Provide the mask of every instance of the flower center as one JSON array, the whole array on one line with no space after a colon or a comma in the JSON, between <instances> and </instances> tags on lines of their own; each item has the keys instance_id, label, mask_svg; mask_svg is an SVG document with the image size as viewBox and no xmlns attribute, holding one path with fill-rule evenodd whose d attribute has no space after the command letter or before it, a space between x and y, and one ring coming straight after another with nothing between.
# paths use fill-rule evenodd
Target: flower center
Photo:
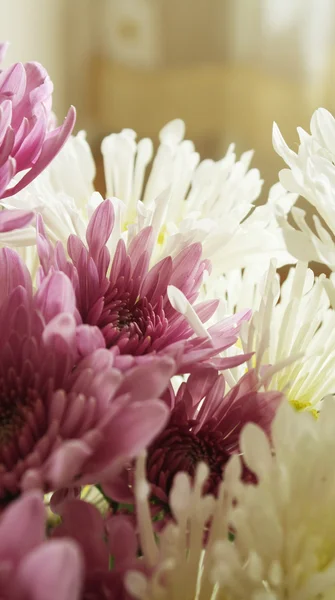
<instances>
[{"instance_id":1,"label":"flower center","mask_svg":"<svg viewBox=\"0 0 335 600\"><path fill-rule=\"evenodd\" d=\"M0 446L5 445L16 433L22 429L26 421L27 411L35 399L34 390L29 390L25 393L28 395L22 397L22 391L19 387L8 389L4 382L0 380Z\"/></svg>"},{"instance_id":2,"label":"flower center","mask_svg":"<svg viewBox=\"0 0 335 600\"><path fill-rule=\"evenodd\" d=\"M0 378L0 468L11 469L15 463L28 453L34 444L35 437L39 435L40 426L44 418L44 413L43 408L36 390L31 388L25 388L20 379L12 375L5 381Z\"/></svg>"},{"instance_id":3,"label":"flower center","mask_svg":"<svg viewBox=\"0 0 335 600\"><path fill-rule=\"evenodd\" d=\"M227 450L224 435L220 432L212 429L209 424L204 426L195 434L194 429L196 422L188 421L187 423L177 424L171 423L155 441L149 449L147 466L148 480L152 485L153 495L166 502L170 492L174 477L178 471L185 471L193 478L195 474L196 467L199 462L205 462L211 471L205 486L204 493L211 493L216 495L218 486L222 479L223 469L230 456Z\"/></svg>"},{"instance_id":4,"label":"flower center","mask_svg":"<svg viewBox=\"0 0 335 600\"><path fill-rule=\"evenodd\" d=\"M124 293L119 296L106 298L103 312L97 323L101 330L105 338L107 348L117 345L122 354L142 355L153 351L163 333L165 332L168 324L162 305L162 301L154 308L146 298L132 299L130 294Z\"/></svg>"}]
</instances>

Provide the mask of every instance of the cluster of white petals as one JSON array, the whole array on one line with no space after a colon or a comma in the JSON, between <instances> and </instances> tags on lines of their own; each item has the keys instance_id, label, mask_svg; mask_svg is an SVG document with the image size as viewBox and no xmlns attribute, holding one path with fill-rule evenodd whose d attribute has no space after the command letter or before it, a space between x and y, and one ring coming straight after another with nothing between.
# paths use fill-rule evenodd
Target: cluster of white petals
<instances>
[{"instance_id":1,"label":"cluster of white petals","mask_svg":"<svg viewBox=\"0 0 335 600\"><path fill-rule=\"evenodd\" d=\"M273 129L273 144L276 151L283 159L289 167L279 173L280 182L286 190L301 195L314 209L313 222L306 220L306 212L296 206L291 211L295 226L291 226L283 214L279 215L278 221L283 229L288 249L295 257L306 261L315 260L325 264L335 270L335 247L334 243L335 229L335 118L325 109L320 108L313 113L310 125L311 134L298 127L299 143L297 154L287 146L276 124Z\"/></svg>"},{"instance_id":2,"label":"cluster of white petals","mask_svg":"<svg viewBox=\"0 0 335 600\"><path fill-rule=\"evenodd\" d=\"M159 135L160 143L155 155L152 140L145 138L136 143L136 133L128 128L117 134L111 134L102 141L102 148L107 196L112 199L115 209L119 235L128 240L149 224L154 228L157 242L153 257L155 261L167 255L174 255L189 243L202 242L204 258L211 258L214 273L221 274L235 268L242 268L268 256L275 257L281 265L295 260L286 250L284 237L275 217L279 209L286 215L296 197L288 193L280 186L273 186L266 204L255 206L263 184L258 170L249 166L254 152L245 152L238 160L231 144L225 156L219 161L201 160L192 142L184 139L185 129L183 121L177 119L164 126ZM34 210L42 214L47 232L52 240L66 242L70 234L75 234L84 239L88 222L95 208L104 200L94 189L95 167L91 151L83 131L71 138L49 167L26 189L2 203L7 208L22 208ZM35 234L33 225L27 229L11 232L10 237L0 237L0 243L16 246L35 244Z\"/></svg>"},{"instance_id":3,"label":"cluster of white petals","mask_svg":"<svg viewBox=\"0 0 335 600\"><path fill-rule=\"evenodd\" d=\"M324 275L316 277L306 263L298 262L297 266L290 269L286 279L282 284L274 262L264 272L259 266L233 271L218 280L208 280L206 284L206 294L210 297L217 296L223 299L219 315L237 312L248 306L254 310L250 321L243 323L241 330L241 343L228 351L229 355L242 352L253 353L247 364L248 369L255 368L259 379L259 387L284 392L292 404L298 409L317 410L323 397L335 391L335 312L330 306L328 295L335 306L335 290L331 281L326 279ZM227 380L232 387L245 372L245 364L225 374Z\"/></svg>"}]
</instances>

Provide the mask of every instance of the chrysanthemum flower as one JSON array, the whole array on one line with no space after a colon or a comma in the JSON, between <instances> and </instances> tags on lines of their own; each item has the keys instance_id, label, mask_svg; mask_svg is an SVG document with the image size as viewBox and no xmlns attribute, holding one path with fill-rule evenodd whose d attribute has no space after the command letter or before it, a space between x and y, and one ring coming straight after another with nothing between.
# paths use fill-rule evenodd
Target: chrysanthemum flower
<instances>
[{"instance_id":1,"label":"chrysanthemum flower","mask_svg":"<svg viewBox=\"0 0 335 600\"><path fill-rule=\"evenodd\" d=\"M240 310L247 305L253 309L253 315L249 323L242 325L240 338L242 343L240 348L234 347L227 353L241 352L254 353L247 363L247 369L255 369L259 379L259 389L264 389L284 392L291 403L298 409L314 410L319 408L322 398L335 390L335 312L331 308L324 288L325 280L323 276L316 277L306 264L300 263L289 271L287 279L281 284L273 262L267 271L261 275L259 269L248 268L243 272L235 272L215 282L216 291L226 302L225 310L229 313ZM224 373L228 383L232 387L245 372L243 366ZM213 291L214 283L208 281L208 294ZM331 293L330 285L327 290Z\"/></svg>"},{"instance_id":2,"label":"chrysanthemum flower","mask_svg":"<svg viewBox=\"0 0 335 600\"><path fill-rule=\"evenodd\" d=\"M244 461L257 477L257 484L251 486L242 482L240 458L235 455L228 464L217 499L203 493L208 471L204 464L198 467L193 486L186 474L180 472L175 479L170 496L170 505L175 519L166 526L156 542L148 501L150 489L145 476L145 464L142 458L138 461L136 475L136 489L138 526L143 557L142 570L129 572L125 579L128 590L139 600L212 600L220 598L234 600L278 600L282 598L293 600L332 598L335 591L335 507L335 488L333 458L335 447L335 405L332 398L324 403L319 420L315 420L308 414L298 414L286 403L282 403L272 425L272 447L262 429L249 423L242 432L241 445ZM205 551L202 544L204 532L211 523Z\"/></svg>"},{"instance_id":3,"label":"chrysanthemum flower","mask_svg":"<svg viewBox=\"0 0 335 600\"><path fill-rule=\"evenodd\" d=\"M82 555L76 543L68 539L45 541L45 509L42 498L37 492L30 492L9 506L0 516L0 595L5 600L41 600L79 600L81 596L83 573Z\"/></svg>"},{"instance_id":4,"label":"chrysanthemum flower","mask_svg":"<svg viewBox=\"0 0 335 600\"><path fill-rule=\"evenodd\" d=\"M242 428L249 422L255 422L268 433L277 408L284 395L279 392L259 392L257 376L250 370L226 395L224 377L215 371L205 372L200 370L190 376L187 382L181 384L176 395L173 399L173 407L169 421L164 429L155 439L148 449L147 462L147 473L148 481L152 486L152 494L159 500L167 504L174 476L180 471L186 472L194 479L197 463L203 462L209 467L209 474L204 491L216 495L227 463L231 455L240 451L239 439Z\"/></svg>"},{"instance_id":5,"label":"chrysanthemum flower","mask_svg":"<svg viewBox=\"0 0 335 600\"><path fill-rule=\"evenodd\" d=\"M0 198L4 199L20 191L32 181L47 166L60 150L71 133L75 122L75 109L71 107L63 125L53 129L51 107L53 85L46 71L39 63L30 62L25 64L17 63L0 72L0 144L1 148L0 165ZM19 180L10 185L14 175L26 171ZM7 44L1 44L0 53L2 58Z\"/></svg>"},{"instance_id":6,"label":"chrysanthemum flower","mask_svg":"<svg viewBox=\"0 0 335 600\"><path fill-rule=\"evenodd\" d=\"M226 539L215 546L214 553L213 577L232 600L242 600L246 597L255 598L262 593L265 599L286 597L291 600L306 598L331 598L335 591L335 546L334 542L335 492L332 457L335 447L335 406L332 398L325 402L318 423L307 414L295 415L285 403L279 410L274 422L272 432L274 453L261 429L249 424L242 434L241 443L244 459L249 467L256 473L260 483L252 489L239 484L237 468L234 474L232 485L236 494L236 502L229 511L229 520L235 532L235 542L232 546Z\"/></svg>"},{"instance_id":7,"label":"chrysanthemum flower","mask_svg":"<svg viewBox=\"0 0 335 600\"><path fill-rule=\"evenodd\" d=\"M107 193L108 197L115 196L123 200L126 206L124 220L129 227L130 235L148 224L154 227L161 251L167 254L182 241L187 243L202 242L204 255L212 260L214 271L223 272L254 261L268 251L273 255L285 249L282 236L274 218L274 203L282 204L282 199L272 195L266 206L255 208L254 203L260 193L263 182L257 169L249 169L253 151L246 152L237 161L233 143L229 147L227 153L220 161L205 160L201 162L192 142L184 139L185 125L179 118L165 125L159 134L160 145L154 158L147 184L143 186L145 170L153 155L152 140L144 139L136 143L136 133L130 130L124 130L119 134L112 134L104 139L102 143Z\"/></svg>"},{"instance_id":8,"label":"chrysanthemum flower","mask_svg":"<svg viewBox=\"0 0 335 600\"><path fill-rule=\"evenodd\" d=\"M184 373L200 362L210 361L221 369L244 361L243 357L228 359L213 358L236 341L240 324L251 313L247 310L206 330L203 324L215 311L218 301L209 301L195 305L204 271L210 269L209 260L202 260L202 244L191 244L175 255L166 257L150 269L149 265L154 243L153 228L147 227L135 236L128 247L114 230L114 211L112 202L108 199L95 210L88 225L86 234L87 248L77 236L70 236L67 247L71 261L67 261L64 249L60 242L54 248L47 238L42 223L39 218L38 248L42 267L39 277L42 281L52 267L64 272L71 278L75 291L78 310L83 323L97 326L101 332L102 346L117 349L116 365L126 368L135 361L140 362L153 355L167 354L173 356L177 364L177 372Z\"/></svg>"},{"instance_id":9,"label":"chrysanthemum flower","mask_svg":"<svg viewBox=\"0 0 335 600\"><path fill-rule=\"evenodd\" d=\"M276 392L258 392L258 379L254 371L247 372L235 387L225 394L225 380L217 371L199 369L192 374L186 382L182 383L175 394L171 389L165 397L171 411L168 423L147 449L147 475L155 508L161 515L169 512L168 500L175 475L179 472L186 472L193 481L198 463L204 462L210 471L204 491L216 495L224 474L224 469L231 455L240 452L239 439L242 428L249 422L256 423L269 434L272 421L283 394ZM104 486L104 489L112 499L122 502L131 502L133 498L132 484L133 480L133 469L124 470L122 478ZM244 476L253 480L249 473L245 471Z\"/></svg>"},{"instance_id":10,"label":"chrysanthemum flower","mask_svg":"<svg viewBox=\"0 0 335 600\"><path fill-rule=\"evenodd\" d=\"M13 250L0 249L0 326L1 334L0 365L0 501L6 502L22 490L37 487L47 491L103 481L105 474L109 478L123 466L127 456L134 456L151 441L167 422L168 410L158 398L167 386L175 367L171 358L153 359L150 364L129 369L124 375L114 368L115 356L104 349L93 351L100 343L100 330L76 323L77 313L74 292L70 281L64 273L51 272L44 280L37 293L33 296L29 272Z\"/></svg>"},{"instance_id":11,"label":"chrysanthemum flower","mask_svg":"<svg viewBox=\"0 0 335 600\"><path fill-rule=\"evenodd\" d=\"M223 159L217 162L206 160L201 162L192 142L184 139L184 122L175 119L160 131L160 145L153 161L147 183L144 187L145 174L153 155L153 145L150 139L143 139L136 143L136 133L128 129L109 136L102 143L108 197L118 198L120 235L128 242L145 227L152 226L156 241L153 251L154 263L191 243L202 242L204 257L212 259L214 271L223 272L250 264L264 256L274 256L284 264L292 261L286 250L282 233L275 218L276 208L279 204L286 213L294 200L276 185L271 192L267 204L255 208L254 203L260 192L262 184L258 170L249 168L253 152L245 152L238 161L232 145ZM54 241L60 240L65 244L70 234L78 235L84 242L86 228L93 211L103 199L99 194L92 194L95 167L89 146L85 140L84 133L80 132L76 137L72 137L46 171L26 190L6 200L6 207L31 209L42 214L49 237Z\"/></svg>"},{"instance_id":12,"label":"chrysanthemum flower","mask_svg":"<svg viewBox=\"0 0 335 600\"><path fill-rule=\"evenodd\" d=\"M308 261L314 260L327 264L334 272L335 268L335 246L333 241L335 233L335 198L334 191L335 169L335 119L327 110L320 108L312 115L310 126L311 134L298 127L299 143L298 154L288 148L276 124L273 129L273 144L276 151L284 160L289 168L282 170L279 174L280 180L285 189L303 196L317 212L319 216L314 216L314 231L305 220L305 212L297 208L292 209L291 214L295 222L296 228L292 227L283 216L279 219L289 251L300 260ZM328 230L324 226L322 219L326 223Z\"/></svg>"}]
</instances>

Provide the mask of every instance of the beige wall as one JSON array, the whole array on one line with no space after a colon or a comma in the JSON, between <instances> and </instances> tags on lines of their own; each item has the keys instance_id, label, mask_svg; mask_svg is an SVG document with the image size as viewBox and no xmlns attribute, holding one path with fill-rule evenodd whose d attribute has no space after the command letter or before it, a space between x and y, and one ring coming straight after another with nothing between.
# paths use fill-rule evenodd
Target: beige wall
<instances>
[{"instance_id":1,"label":"beige wall","mask_svg":"<svg viewBox=\"0 0 335 600\"><path fill-rule=\"evenodd\" d=\"M67 25L67 6L72 0L0 0L0 39L11 43L7 56L4 63L7 67L11 62L35 60L41 62L48 70L55 85L54 108L60 118L64 116L68 106L69 100L67 96L67 81L68 73L66 67L66 56L69 31Z\"/></svg>"},{"instance_id":2,"label":"beige wall","mask_svg":"<svg viewBox=\"0 0 335 600\"><path fill-rule=\"evenodd\" d=\"M142 135L155 135L167 119L182 117L186 122L188 136L194 138L202 156L220 157L230 141L236 141L239 153L251 147L257 149L254 161L269 182L273 182L281 164L271 147L271 127L273 119L277 121L289 143L294 144L296 138L295 127L299 125L308 128L311 112L321 104L335 113L335 77L334 22L335 0L0 0L0 38L12 42L6 63L18 60L38 60L46 66L55 84L54 107L61 118L71 102L78 108L78 127L88 129L91 140L98 142L103 134L126 127L133 127ZM309 71L308 51L320 61Z\"/></svg>"}]
</instances>

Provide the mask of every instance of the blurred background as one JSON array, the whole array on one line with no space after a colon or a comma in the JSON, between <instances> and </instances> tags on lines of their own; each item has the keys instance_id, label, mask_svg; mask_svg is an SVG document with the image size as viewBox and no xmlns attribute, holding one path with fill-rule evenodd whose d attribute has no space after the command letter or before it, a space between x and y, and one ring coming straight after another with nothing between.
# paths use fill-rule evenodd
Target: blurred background
<instances>
[{"instance_id":1,"label":"blurred background","mask_svg":"<svg viewBox=\"0 0 335 600\"><path fill-rule=\"evenodd\" d=\"M194 140L202 157L221 158L230 142L235 141L238 153L251 148L256 149L252 165L259 168L266 182L265 190L277 180L277 172L284 165L271 148L271 131L273 119L278 123L287 142L294 146L297 140L296 125L308 129L311 113L320 105L335 113L334 73L335 67L335 0L0 0L1 9L0 38L12 42L5 64L17 61L38 60L46 66L55 84L54 106L61 120L72 102L78 109L77 129L85 128L98 158L101 138L106 134L127 127L135 129L140 136L150 136L156 140L159 129L170 119L181 116L187 124L187 137Z\"/></svg>"}]
</instances>

